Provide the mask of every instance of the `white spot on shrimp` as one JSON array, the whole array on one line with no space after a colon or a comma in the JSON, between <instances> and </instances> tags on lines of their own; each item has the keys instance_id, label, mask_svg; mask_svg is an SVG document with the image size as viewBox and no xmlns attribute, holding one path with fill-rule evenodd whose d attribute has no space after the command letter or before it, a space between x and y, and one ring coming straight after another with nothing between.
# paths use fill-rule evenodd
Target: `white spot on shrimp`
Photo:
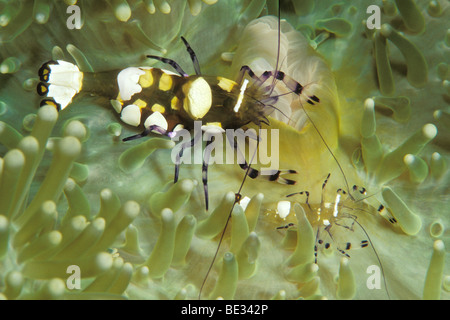
<instances>
[{"instance_id":1,"label":"white spot on shrimp","mask_svg":"<svg viewBox=\"0 0 450 320\"><path fill-rule=\"evenodd\" d=\"M134 67L130 67L123 70L118 74L117 79L120 95L123 100L126 101L130 100L133 95L142 91L142 87L138 84L140 75L142 75L146 72L138 68Z\"/></svg>"},{"instance_id":2,"label":"white spot on shrimp","mask_svg":"<svg viewBox=\"0 0 450 320\"><path fill-rule=\"evenodd\" d=\"M121 120L127 124L134 126L139 126L141 119L141 113L140 108L136 105L127 105L122 111L121 116Z\"/></svg>"}]
</instances>

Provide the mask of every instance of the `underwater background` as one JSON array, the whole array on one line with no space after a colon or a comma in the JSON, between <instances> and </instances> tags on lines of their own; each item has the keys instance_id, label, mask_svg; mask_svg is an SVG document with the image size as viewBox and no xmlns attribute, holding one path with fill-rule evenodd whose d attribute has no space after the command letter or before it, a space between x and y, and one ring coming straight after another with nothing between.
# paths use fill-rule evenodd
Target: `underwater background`
<instances>
[{"instance_id":1,"label":"underwater background","mask_svg":"<svg viewBox=\"0 0 450 320\"><path fill-rule=\"evenodd\" d=\"M249 65L258 74L276 67L278 42L277 1L199 0L179 1L151 0L70 1L30 0L14 1L0 0L0 299L197 299L201 291L201 299L450 299L449 249L450 175L447 168L450 158L450 7L448 1L387 0L383 1L282 1L279 65L284 72L311 89L322 101L316 106L304 106L296 95L285 95L276 106L281 110L270 117L270 128L279 129L280 168L297 170L295 187L259 179L246 179L241 195L252 199L245 210L237 204L228 223L228 215L245 173L238 165L214 164L208 170L210 210L205 213L201 165L181 165L180 181L173 185L174 167L169 154L173 144L169 139L153 138L124 142L120 139L137 133L133 128L123 125L106 98L80 94L62 113L49 106L39 108L40 98L36 92L39 67L48 60L66 60L77 64L81 70L98 72L136 66L167 67L144 57L149 54L172 58L192 75L191 61L179 36L184 36L197 54L203 73L236 79L241 65ZM318 225L318 209L334 202L338 187L354 193L357 200L346 198L341 210L358 218L355 232L335 224L333 240L355 244L370 237L370 247L350 251L347 259L336 250L318 250L318 264L314 264L315 231ZM81 29L68 29L68 21L75 13L66 9L74 4L80 9ZM227 228L212 270L204 281L226 224ZM280 215L279 202L291 200L289 215ZM309 205L302 196L286 198L289 193L309 191ZM367 188L367 195L358 197L352 185ZM379 7L380 28L372 28ZM80 288L73 277L78 269L81 277ZM330 178L323 192L322 185L329 172ZM279 83L278 92L288 92ZM293 227L276 229L293 222ZM378 212L381 203L387 210Z\"/></svg>"}]
</instances>

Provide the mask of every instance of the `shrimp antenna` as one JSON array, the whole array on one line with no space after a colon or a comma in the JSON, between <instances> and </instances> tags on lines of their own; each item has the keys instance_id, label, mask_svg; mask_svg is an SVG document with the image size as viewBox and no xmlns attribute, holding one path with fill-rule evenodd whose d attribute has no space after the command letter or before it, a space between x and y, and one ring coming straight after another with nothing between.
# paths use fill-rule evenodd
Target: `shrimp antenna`
<instances>
[{"instance_id":1,"label":"shrimp antenna","mask_svg":"<svg viewBox=\"0 0 450 320\"><path fill-rule=\"evenodd\" d=\"M372 248L380 266L381 272L383 276L383 280L388 298L389 300L391 299L387 285L383 266L380 259L378 254L374 246L370 237L364 228L357 220L358 219L353 219L361 228L366 236Z\"/></svg>"},{"instance_id":2,"label":"shrimp antenna","mask_svg":"<svg viewBox=\"0 0 450 320\"><path fill-rule=\"evenodd\" d=\"M249 172L251 168L251 164L253 161L259 146L259 139L257 139L257 143L256 148L248 164L248 168L247 168L243 179L241 183L234 202L231 208L223 230L220 237L218 245L213 258L210 264L199 291L198 300L200 300L202 292L207 280L209 275L216 260L226 231L228 225L234 208L236 204L240 201L241 196L241 192L244 186L246 180L249 175ZM259 132L261 135L261 125L259 128Z\"/></svg>"},{"instance_id":3,"label":"shrimp antenna","mask_svg":"<svg viewBox=\"0 0 450 320\"><path fill-rule=\"evenodd\" d=\"M346 187L348 192L347 192L351 199L355 200L353 196L350 192L349 184L344 171L338 160L327 143L325 139L318 129L318 128L312 119L307 112L302 103L300 103L301 106L304 112L311 123L315 129L317 133L334 159L337 164L339 169L341 172L343 176Z\"/></svg>"},{"instance_id":4,"label":"shrimp antenna","mask_svg":"<svg viewBox=\"0 0 450 320\"><path fill-rule=\"evenodd\" d=\"M275 69L275 73L273 74L277 74L278 70L279 61L280 53L280 48L281 40L280 42L281 34L281 7L280 3L281 1L279 0L278 3L278 31L277 50L277 55ZM276 77L273 77L272 83L271 85L271 89L269 93L269 97L271 95L275 87Z\"/></svg>"}]
</instances>

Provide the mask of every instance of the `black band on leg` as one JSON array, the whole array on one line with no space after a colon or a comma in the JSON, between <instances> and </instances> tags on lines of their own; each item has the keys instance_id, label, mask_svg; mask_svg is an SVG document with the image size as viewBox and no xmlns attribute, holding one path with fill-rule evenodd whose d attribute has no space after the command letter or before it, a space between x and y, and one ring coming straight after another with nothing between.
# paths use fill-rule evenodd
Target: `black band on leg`
<instances>
[{"instance_id":1,"label":"black band on leg","mask_svg":"<svg viewBox=\"0 0 450 320\"><path fill-rule=\"evenodd\" d=\"M262 74L261 77L256 76L255 74L249 66L245 65L241 67L240 71L240 75L237 82L239 84L241 84L246 73L253 79L256 85L260 86L273 74L269 71L267 71Z\"/></svg>"},{"instance_id":2,"label":"black band on leg","mask_svg":"<svg viewBox=\"0 0 450 320\"><path fill-rule=\"evenodd\" d=\"M181 37L181 38L184 43L193 63L194 69L197 75L201 75L200 66L197 57L195 53L189 44L184 37Z\"/></svg>"},{"instance_id":3,"label":"black band on leg","mask_svg":"<svg viewBox=\"0 0 450 320\"><path fill-rule=\"evenodd\" d=\"M181 145L181 149L179 153L177 154L175 162L175 166L174 183L175 183L178 181L180 165L180 161L185 149L193 147L198 141L201 137L202 136L201 132L195 136L188 142L186 142Z\"/></svg>"},{"instance_id":4,"label":"black band on leg","mask_svg":"<svg viewBox=\"0 0 450 320\"><path fill-rule=\"evenodd\" d=\"M208 211L209 205L208 183L208 169L209 161L211 154L211 152L208 147L212 142L213 140L211 139L206 142L204 156L203 154L202 173L202 180L204 188L205 204L206 211Z\"/></svg>"},{"instance_id":5,"label":"black band on leg","mask_svg":"<svg viewBox=\"0 0 450 320\"><path fill-rule=\"evenodd\" d=\"M145 129L142 133L124 138L124 139L121 140L125 142L128 141L133 140L145 137L146 136L155 131L156 132L164 136L168 134L167 130L157 125L152 125Z\"/></svg>"},{"instance_id":6,"label":"black band on leg","mask_svg":"<svg viewBox=\"0 0 450 320\"><path fill-rule=\"evenodd\" d=\"M238 148L236 141L227 135L228 140L230 144L234 149L238 156L238 162L240 167L244 170L248 170L248 176L253 179L255 179L259 176L263 176L270 181L276 181L282 184L292 185L296 184L296 180L286 179L280 176L284 174L294 174L298 173L294 170L276 170L273 174L267 175L261 175L260 171L249 166L245 158L242 154Z\"/></svg>"},{"instance_id":7,"label":"black band on leg","mask_svg":"<svg viewBox=\"0 0 450 320\"><path fill-rule=\"evenodd\" d=\"M174 68L182 77L187 77L189 76L174 60L157 56L151 55L147 55L147 58L155 59L167 64L168 64Z\"/></svg>"}]
</instances>

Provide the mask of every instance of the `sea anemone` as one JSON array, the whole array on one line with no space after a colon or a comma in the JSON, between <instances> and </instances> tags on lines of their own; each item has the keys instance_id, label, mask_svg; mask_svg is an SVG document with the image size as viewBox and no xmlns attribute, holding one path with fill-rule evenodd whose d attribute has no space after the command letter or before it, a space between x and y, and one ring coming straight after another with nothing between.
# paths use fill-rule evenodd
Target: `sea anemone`
<instances>
[{"instance_id":1,"label":"sea anemone","mask_svg":"<svg viewBox=\"0 0 450 320\"><path fill-rule=\"evenodd\" d=\"M448 299L449 281L445 250L448 245L448 211L449 109L449 32L445 26L450 8L444 1L380 1L379 29L370 29L373 2L320 4L314 1L292 1L283 3L279 53L278 49L278 27L276 1L153 1L108 1L65 1L65 5L50 1L0 1L0 93L0 297L8 299L219 299L354 299ZM83 95L61 113L48 106L38 109L39 102L34 90L40 65L51 58L75 61L82 71L101 71L155 63L144 58L147 53L172 58L185 67L191 63L179 36L184 36L196 51L203 73L235 79L242 65L248 65L257 73L278 68L305 86L305 91L320 96L320 104L309 105L303 96L289 94L280 98L270 118L270 129L279 129L279 168L297 170L295 187L247 177L241 192L244 199L229 214L245 173L238 165L211 165L209 171L210 211L205 213L200 165L181 165L181 179L173 185L172 141L153 137L144 141L122 142L121 137L135 134L132 128L122 125L105 98ZM334 206L349 219L351 225L335 222L327 237L333 250L317 247L316 231L331 214ZM73 4L81 9L80 29L66 28ZM340 242L356 244L369 240L367 248L338 251ZM280 81L274 90L281 94L290 92Z\"/></svg>"}]
</instances>

